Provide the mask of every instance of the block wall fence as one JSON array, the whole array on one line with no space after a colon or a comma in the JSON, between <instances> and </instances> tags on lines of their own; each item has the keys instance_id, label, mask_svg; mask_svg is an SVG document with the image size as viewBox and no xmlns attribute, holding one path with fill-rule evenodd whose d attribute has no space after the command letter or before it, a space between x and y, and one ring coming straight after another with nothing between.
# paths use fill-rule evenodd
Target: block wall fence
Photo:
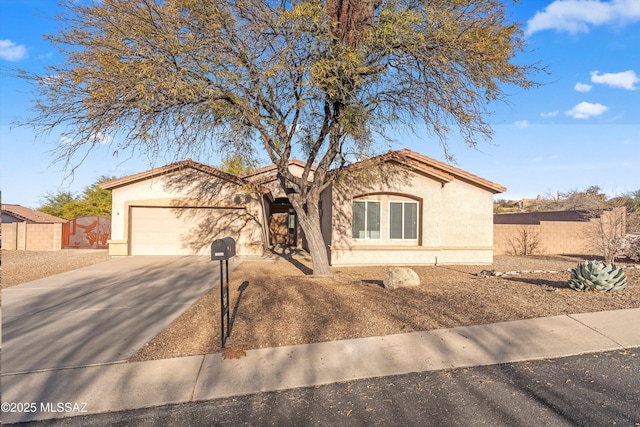
<instances>
[{"instance_id":1,"label":"block wall fence","mask_svg":"<svg viewBox=\"0 0 640 427\"><path fill-rule=\"evenodd\" d=\"M626 213L625 208L616 208L612 210L603 212L602 217L579 221L547 221L541 220L537 223L527 223L525 217L521 224L494 224L494 255L511 254L513 249L512 243L515 243L517 239L521 239L525 230L530 238L537 235L538 245L535 254L566 254L597 255L593 247L593 237L601 226L608 228L607 233L613 232L621 237L625 235L625 227Z\"/></svg>"},{"instance_id":2,"label":"block wall fence","mask_svg":"<svg viewBox=\"0 0 640 427\"><path fill-rule=\"evenodd\" d=\"M60 250L62 247L62 223L45 224L21 222L16 222L12 223L2 223L2 249L7 250L28 250L49 251Z\"/></svg>"}]
</instances>

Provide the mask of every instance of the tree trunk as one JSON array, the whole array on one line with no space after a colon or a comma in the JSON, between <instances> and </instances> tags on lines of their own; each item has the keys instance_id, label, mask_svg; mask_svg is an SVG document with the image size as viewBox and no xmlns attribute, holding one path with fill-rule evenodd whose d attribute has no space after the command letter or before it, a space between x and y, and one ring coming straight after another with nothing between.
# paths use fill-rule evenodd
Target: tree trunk
<instances>
[{"instance_id":1,"label":"tree trunk","mask_svg":"<svg viewBox=\"0 0 640 427\"><path fill-rule=\"evenodd\" d=\"M297 214L300 225L305 234L312 260L312 268L314 276L331 276L332 272L329 264L327 248L324 241L320 224L319 197L308 196L305 201L300 197L290 197L290 200Z\"/></svg>"},{"instance_id":2,"label":"tree trunk","mask_svg":"<svg viewBox=\"0 0 640 427\"><path fill-rule=\"evenodd\" d=\"M312 267L314 276L331 276L332 274L329 263L327 249L321 231L319 218L312 216L308 216L306 220L300 222L309 246L309 250L312 258Z\"/></svg>"}]
</instances>

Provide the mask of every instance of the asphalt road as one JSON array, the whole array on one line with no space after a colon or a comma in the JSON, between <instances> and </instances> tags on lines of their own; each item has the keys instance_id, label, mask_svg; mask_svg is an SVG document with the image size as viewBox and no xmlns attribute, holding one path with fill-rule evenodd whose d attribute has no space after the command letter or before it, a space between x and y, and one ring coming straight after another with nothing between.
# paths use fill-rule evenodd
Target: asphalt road
<instances>
[{"instance_id":1,"label":"asphalt road","mask_svg":"<svg viewBox=\"0 0 640 427\"><path fill-rule=\"evenodd\" d=\"M293 425L306 426L484 426L640 426L640 347L624 352L609 352L555 359L393 376L270 393L261 393L233 398L121 412L29 423L30 426L162 426L169 425L192 426L234 425L279 426Z\"/></svg>"}]
</instances>

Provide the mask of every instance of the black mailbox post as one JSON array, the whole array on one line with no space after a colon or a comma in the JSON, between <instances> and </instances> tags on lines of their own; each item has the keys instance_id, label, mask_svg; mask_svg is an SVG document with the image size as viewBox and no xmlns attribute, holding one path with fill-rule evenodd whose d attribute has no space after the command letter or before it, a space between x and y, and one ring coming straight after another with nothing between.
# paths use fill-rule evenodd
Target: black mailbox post
<instances>
[{"instance_id":1,"label":"black mailbox post","mask_svg":"<svg viewBox=\"0 0 640 427\"><path fill-rule=\"evenodd\" d=\"M224 238L215 240L211 245L211 260L221 260L219 261L227 260L232 257L236 255L236 249L235 240L229 236Z\"/></svg>"},{"instance_id":2,"label":"black mailbox post","mask_svg":"<svg viewBox=\"0 0 640 427\"><path fill-rule=\"evenodd\" d=\"M212 242L211 247L211 261L220 260L220 285L221 307L221 346L224 348L225 343L230 334L229 290L229 278L228 259L236 255L236 247L235 240L229 236ZM226 318L226 331L225 328L225 316Z\"/></svg>"}]
</instances>

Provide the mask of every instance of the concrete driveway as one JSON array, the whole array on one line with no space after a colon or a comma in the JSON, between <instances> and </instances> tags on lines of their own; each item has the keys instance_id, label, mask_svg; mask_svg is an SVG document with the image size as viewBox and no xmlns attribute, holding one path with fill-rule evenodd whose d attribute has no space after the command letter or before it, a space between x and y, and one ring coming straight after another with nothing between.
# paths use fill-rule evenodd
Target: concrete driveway
<instances>
[{"instance_id":1,"label":"concrete driveway","mask_svg":"<svg viewBox=\"0 0 640 427\"><path fill-rule=\"evenodd\" d=\"M106 262L2 290L2 374L91 365L127 360L211 288L219 284L219 263L203 256L171 256L116 258ZM231 259L230 270L239 265L240 259Z\"/></svg>"}]
</instances>

